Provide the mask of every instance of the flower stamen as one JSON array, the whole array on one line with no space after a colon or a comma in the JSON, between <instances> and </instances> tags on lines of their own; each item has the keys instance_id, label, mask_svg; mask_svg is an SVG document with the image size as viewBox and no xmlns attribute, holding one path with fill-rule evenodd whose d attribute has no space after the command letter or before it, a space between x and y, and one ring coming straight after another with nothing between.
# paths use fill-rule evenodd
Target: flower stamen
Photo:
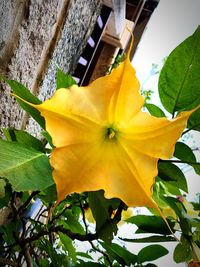
<instances>
[{"instance_id":1,"label":"flower stamen","mask_svg":"<svg viewBox=\"0 0 200 267\"><path fill-rule=\"evenodd\" d=\"M111 142L111 139L113 142L116 138L117 132L114 128L113 130L113 127L108 127L110 128L106 128L106 133L105 136L107 140L108 138Z\"/></svg>"}]
</instances>

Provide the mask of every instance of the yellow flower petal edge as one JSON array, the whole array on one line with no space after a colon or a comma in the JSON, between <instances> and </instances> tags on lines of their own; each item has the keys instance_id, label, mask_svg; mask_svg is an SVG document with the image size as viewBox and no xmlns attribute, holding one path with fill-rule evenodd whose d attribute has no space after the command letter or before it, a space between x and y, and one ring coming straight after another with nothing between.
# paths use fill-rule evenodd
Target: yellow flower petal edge
<instances>
[{"instance_id":1,"label":"yellow flower petal edge","mask_svg":"<svg viewBox=\"0 0 200 267\"><path fill-rule=\"evenodd\" d=\"M103 189L107 198L118 197L130 207L139 206L144 206L157 209L162 217L167 222L161 212L157 205L152 198L152 189L155 178L158 172L157 167L158 159L169 159L173 154L175 145L185 127L189 117L198 107L194 110L182 112L175 118L170 120L166 118L158 118L141 111L144 103L144 100L139 91L140 86L134 70L127 55L124 61L108 75L97 79L87 86L81 87L74 85L67 89L63 88L56 91L52 97L39 105L35 105L24 101L40 111L46 122L46 128L52 137L52 140L55 147L51 153L50 162L53 169L53 177L57 187L58 198L57 203L64 199L67 195L75 192L80 193L86 191L91 191Z\"/></svg>"}]
</instances>

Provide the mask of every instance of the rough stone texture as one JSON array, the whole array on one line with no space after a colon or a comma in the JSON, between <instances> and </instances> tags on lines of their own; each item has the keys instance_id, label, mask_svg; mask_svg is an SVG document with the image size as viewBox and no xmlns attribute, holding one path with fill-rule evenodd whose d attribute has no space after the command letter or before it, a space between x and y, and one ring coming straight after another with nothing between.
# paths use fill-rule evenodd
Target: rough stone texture
<instances>
[{"instance_id":1,"label":"rough stone texture","mask_svg":"<svg viewBox=\"0 0 200 267\"><path fill-rule=\"evenodd\" d=\"M10 78L17 80L30 88L44 45L48 41L51 34L52 28L56 21L56 18L59 7L59 0L29 0L29 8L19 30L19 40L17 48L9 66L9 70L8 74ZM42 101L52 95L55 87L55 75L57 66L63 69L67 72L71 73L74 69L77 63L79 57L82 52L99 14L100 13L101 1L97 0L73 0L68 13L61 37L55 50L46 75L38 96ZM3 85L0 91L0 112L1 116L0 123L0 128L5 127L11 127L20 128L23 112L18 106L10 95L10 90L7 86ZM35 123L30 119L27 130L36 136L38 136L40 130L36 123Z\"/></svg>"},{"instance_id":2,"label":"rough stone texture","mask_svg":"<svg viewBox=\"0 0 200 267\"><path fill-rule=\"evenodd\" d=\"M21 22L24 16L27 4L27 0L1 0L0 3L0 24L1 28L0 35L0 67L1 71L5 70L10 59L12 55L14 49L17 43L18 37L18 29Z\"/></svg>"},{"instance_id":3,"label":"rough stone texture","mask_svg":"<svg viewBox=\"0 0 200 267\"><path fill-rule=\"evenodd\" d=\"M73 2L70 11L69 15L66 20L64 28L62 32L62 36L55 50L47 73L45 77L39 95L39 99L44 100L50 97L54 91L56 86L55 79L57 65L66 72L73 73L79 58L84 48L96 22L98 16L100 12L100 1L93 0L88 1L78 0ZM37 137L40 130L38 124L32 119L30 119L27 128L28 131Z\"/></svg>"}]
</instances>

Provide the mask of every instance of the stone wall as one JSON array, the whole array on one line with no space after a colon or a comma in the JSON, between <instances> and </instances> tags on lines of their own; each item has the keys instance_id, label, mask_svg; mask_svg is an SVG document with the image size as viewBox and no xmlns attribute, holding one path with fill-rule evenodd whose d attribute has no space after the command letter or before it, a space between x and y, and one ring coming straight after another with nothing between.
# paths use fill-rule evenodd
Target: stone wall
<instances>
[{"instance_id":1,"label":"stone wall","mask_svg":"<svg viewBox=\"0 0 200 267\"><path fill-rule=\"evenodd\" d=\"M31 0L27 1L7 0L1 0L0 6L1 14L0 23L4 28L4 35L0 36L0 45L7 47L4 39L9 40L5 33L10 33L11 36L15 36L15 45L13 45L13 56L9 59L8 53L6 58L8 62L2 56L3 53L0 52L1 65L6 74L9 78L14 79L22 83L30 89L41 58L42 52L47 43L51 37L57 17L57 15L63 0ZM91 33L95 24L101 8L101 1L97 0L69 0L69 4L63 29L62 28L61 36L55 48L42 84L39 89L38 96L41 100L48 98L53 92L55 88L55 76L57 65L67 72L72 73ZM9 127L21 128L21 124L24 113L16 103L14 98L10 96L10 89L3 84L0 91L0 128ZM39 130L38 126L30 119L26 129L37 137ZM18 13L18 19L15 26L15 34L11 31L14 19L13 16ZM1 63L4 59L5 64ZM20 1L21 6L18 5ZM16 6L18 11L16 12Z\"/></svg>"}]
</instances>

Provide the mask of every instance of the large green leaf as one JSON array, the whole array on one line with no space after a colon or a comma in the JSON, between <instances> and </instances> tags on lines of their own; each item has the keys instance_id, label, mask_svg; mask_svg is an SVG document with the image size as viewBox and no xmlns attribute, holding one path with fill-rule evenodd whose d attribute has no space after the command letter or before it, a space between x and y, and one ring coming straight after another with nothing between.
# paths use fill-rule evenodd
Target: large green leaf
<instances>
[{"instance_id":1,"label":"large green leaf","mask_svg":"<svg viewBox=\"0 0 200 267\"><path fill-rule=\"evenodd\" d=\"M153 261L159 258L168 254L168 250L162 246L160 245L150 245L146 247L142 248L138 254L138 262L142 263L148 261Z\"/></svg>"},{"instance_id":2,"label":"large green leaf","mask_svg":"<svg viewBox=\"0 0 200 267\"><path fill-rule=\"evenodd\" d=\"M172 114L176 112L184 109L189 110L197 106L200 102L200 76L199 72L200 66L200 27L198 27L194 34L188 38L175 48L168 57L161 71L159 79L159 93L161 101L166 110Z\"/></svg>"},{"instance_id":3,"label":"large green leaf","mask_svg":"<svg viewBox=\"0 0 200 267\"><path fill-rule=\"evenodd\" d=\"M65 73L60 69L58 68L56 75L56 89L63 88L68 88L74 84L76 84L76 82L71 75Z\"/></svg>"},{"instance_id":4,"label":"large green leaf","mask_svg":"<svg viewBox=\"0 0 200 267\"><path fill-rule=\"evenodd\" d=\"M28 133L24 131L20 130L18 130L9 128L7 129L3 129L3 132L8 142L9 141L15 141L21 144L30 148L30 147L42 152L45 152L44 146L42 142Z\"/></svg>"},{"instance_id":5,"label":"large green leaf","mask_svg":"<svg viewBox=\"0 0 200 267\"><path fill-rule=\"evenodd\" d=\"M158 175L162 180L166 181L171 184L186 192L188 191L186 178L182 171L175 165L169 162L164 162L160 161L158 164Z\"/></svg>"},{"instance_id":6,"label":"large green leaf","mask_svg":"<svg viewBox=\"0 0 200 267\"><path fill-rule=\"evenodd\" d=\"M76 251L73 245L72 241L68 236L63 234L64 233L59 233L59 236L61 241L63 245L63 248L68 252L68 256L71 258L73 263L76 263Z\"/></svg>"},{"instance_id":7,"label":"large green leaf","mask_svg":"<svg viewBox=\"0 0 200 267\"><path fill-rule=\"evenodd\" d=\"M104 243L106 242L100 242L103 247L109 255L110 256L119 263L123 266L129 266L137 262L137 256L134 254L130 252L125 248L115 243L109 244Z\"/></svg>"},{"instance_id":8,"label":"large green leaf","mask_svg":"<svg viewBox=\"0 0 200 267\"><path fill-rule=\"evenodd\" d=\"M190 147L186 145L187 144L181 142L177 142L175 146L175 148L174 157L175 157L183 161L187 161L189 165L191 165L194 169L196 173L200 175L200 162L198 166L197 163L196 158L193 152Z\"/></svg>"},{"instance_id":9,"label":"large green leaf","mask_svg":"<svg viewBox=\"0 0 200 267\"><path fill-rule=\"evenodd\" d=\"M160 216L156 216L140 215L136 215L138 216L134 216L126 220L126 222L131 223L136 225L140 231L148 233L157 233L166 235L171 234L171 233L168 227L164 221ZM169 221L167 222L169 223L171 228L173 229L174 224Z\"/></svg>"},{"instance_id":10,"label":"large green leaf","mask_svg":"<svg viewBox=\"0 0 200 267\"><path fill-rule=\"evenodd\" d=\"M41 101L35 96L24 86L18 82L13 80L6 80L6 81L10 86L14 93L14 94L31 103L36 104L41 104ZM32 116L35 121L44 129L45 129L45 121L43 117L41 116L39 111L29 105L17 98L17 101L22 108L31 116Z\"/></svg>"},{"instance_id":11,"label":"large green leaf","mask_svg":"<svg viewBox=\"0 0 200 267\"><path fill-rule=\"evenodd\" d=\"M101 239L110 243L113 238L113 234L116 234L117 230L117 224L113 221L111 220L111 216L114 209L115 209L119 206L120 200L118 199L105 199L103 189L99 191L93 192L89 192L88 195L89 201L89 205L92 211L93 216L96 222L96 229L99 233Z\"/></svg>"},{"instance_id":12,"label":"large green leaf","mask_svg":"<svg viewBox=\"0 0 200 267\"><path fill-rule=\"evenodd\" d=\"M22 145L15 142L10 142L0 139L0 177L6 177L12 185L14 190L18 191L35 190L42 190L53 184L52 173L48 157L44 154L36 150L30 148L30 149Z\"/></svg>"},{"instance_id":13,"label":"large green leaf","mask_svg":"<svg viewBox=\"0 0 200 267\"><path fill-rule=\"evenodd\" d=\"M186 262L186 261L191 259L191 250L190 245L186 238L185 239L183 235L181 237L181 242L176 246L173 254L173 258L176 263L185 262Z\"/></svg>"}]
</instances>

